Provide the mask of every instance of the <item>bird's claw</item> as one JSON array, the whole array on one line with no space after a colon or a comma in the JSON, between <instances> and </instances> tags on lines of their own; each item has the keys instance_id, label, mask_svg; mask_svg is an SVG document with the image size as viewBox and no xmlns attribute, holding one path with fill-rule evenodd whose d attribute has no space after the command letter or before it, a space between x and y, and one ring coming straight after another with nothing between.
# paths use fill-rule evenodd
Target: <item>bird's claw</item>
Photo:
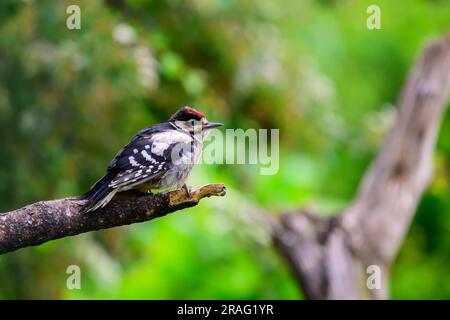
<instances>
[{"instance_id":1,"label":"bird's claw","mask_svg":"<svg viewBox=\"0 0 450 320\"><path fill-rule=\"evenodd\" d=\"M188 186L185 184L183 184L182 188L185 192L188 197L190 198L191 197L191 193Z\"/></svg>"}]
</instances>

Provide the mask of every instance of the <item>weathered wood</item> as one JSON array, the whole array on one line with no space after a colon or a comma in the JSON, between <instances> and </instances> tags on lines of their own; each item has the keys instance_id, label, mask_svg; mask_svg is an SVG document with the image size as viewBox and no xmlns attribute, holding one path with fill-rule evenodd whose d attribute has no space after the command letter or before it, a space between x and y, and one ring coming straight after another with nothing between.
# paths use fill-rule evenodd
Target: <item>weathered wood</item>
<instances>
[{"instance_id":1,"label":"weathered wood","mask_svg":"<svg viewBox=\"0 0 450 320\"><path fill-rule=\"evenodd\" d=\"M284 214L272 221L274 242L290 265L307 298L314 299L384 299L388 297L388 285L389 269L406 235L420 199L432 176L432 160L438 130L450 97L450 34L443 38L432 41L426 48L411 72L399 101L397 118L377 157L363 178L358 192L352 204L337 217L329 218L318 218L303 212ZM369 289L366 284L368 277L367 268L372 265L378 266L381 271L381 289Z\"/></svg>"},{"instance_id":2,"label":"weathered wood","mask_svg":"<svg viewBox=\"0 0 450 320\"><path fill-rule=\"evenodd\" d=\"M153 195L131 191L117 194L111 202L103 208L93 212L85 213L79 213L85 201L74 198L37 202L11 212L0 214L0 254L16 250L20 248L41 244L51 240L95 230L108 228L151 220L184 208L195 206L203 198L213 196L225 196L225 186L221 184L210 184L191 191L189 196L183 189L167 193L162 193Z\"/></svg>"}]
</instances>

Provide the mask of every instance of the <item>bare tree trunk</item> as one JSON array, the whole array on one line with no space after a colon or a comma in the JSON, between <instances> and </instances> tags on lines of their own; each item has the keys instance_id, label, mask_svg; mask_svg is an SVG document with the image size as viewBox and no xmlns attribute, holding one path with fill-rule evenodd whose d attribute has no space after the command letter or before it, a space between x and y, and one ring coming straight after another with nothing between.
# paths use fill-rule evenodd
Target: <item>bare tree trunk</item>
<instances>
[{"instance_id":1,"label":"bare tree trunk","mask_svg":"<svg viewBox=\"0 0 450 320\"><path fill-rule=\"evenodd\" d=\"M341 215L331 218L322 218L307 212L286 213L272 223L274 240L281 253L288 261L307 298L314 299L388 299L388 286L389 270L404 239L421 197L429 182L432 174L432 160L438 129L450 95L450 35L430 43L421 55L412 71L399 100L397 118L378 155L363 179L356 197L352 203ZM378 267L381 272L381 289L369 289L367 284L368 272L376 271Z\"/></svg>"}]
</instances>

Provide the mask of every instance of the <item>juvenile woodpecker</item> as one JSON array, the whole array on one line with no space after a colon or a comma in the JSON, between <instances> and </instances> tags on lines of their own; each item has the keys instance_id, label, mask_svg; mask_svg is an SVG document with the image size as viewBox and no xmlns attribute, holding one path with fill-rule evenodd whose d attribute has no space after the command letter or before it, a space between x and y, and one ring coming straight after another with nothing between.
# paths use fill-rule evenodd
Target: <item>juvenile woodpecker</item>
<instances>
[{"instance_id":1,"label":"juvenile woodpecker","mask_svg":"<svg viewBox=\"0 0 450 320\"><path fill-rule=\"evenodd\" d=\"M201 153L203 141L211 129L223 125L220 123L208 122L204 113L187 106L180 109L166 122L153 125L138 132L116 155L109 164L105 175L93 185L89 191L80 198L88 201L81 210L86 213L105 206L114 196L118 192L134 189L144 192L171 190L183 188L188 192L185 182L194 166L198 161Z\"/></svg>"}]
</instances>

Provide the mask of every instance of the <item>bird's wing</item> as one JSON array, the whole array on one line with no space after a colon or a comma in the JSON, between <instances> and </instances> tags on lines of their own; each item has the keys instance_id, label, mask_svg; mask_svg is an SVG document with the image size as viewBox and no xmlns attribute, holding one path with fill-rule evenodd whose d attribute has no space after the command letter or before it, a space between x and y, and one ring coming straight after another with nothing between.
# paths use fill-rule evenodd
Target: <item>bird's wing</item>
<instances>
[{"instance_id":1,"label":"bird's wing","mask_svg":"<svg viewBox=\"0 0 450 320\"><path fill-rule=\"evenodd\" d=\"M134 170L130 169L120 173L110 182L109 186L115 189L119 188L132 187L139 185L148 181L152 179L156 179L162 176L170 168L167 166L161 166L151 167L147 168Z\"/></svg>"},{"instance_id":2,"label":"bird's wing","mask_svg":"<svg viewBox=\"0 0 450 320\"><path fill-rule=\"evenodd\" d=\"M175 130L167 130L162 132L152 133L142 131L131 140L126 146L122 148L108 166L108 172L115 173L115 178L110 182L109 186L115 188L130 187L138 185L152 179L160 177L172 167L180 154L177 150L189 150L192 143L192 138L188 135Z\"/></svg>"},{"instance_id":3,"label":"bird's wing","mask_svg":"<svg viewBox=\"0 0 450 320\"><path fill-rule=\"evenodd\" d=\"M123 162L123 158L133 155L134 148L144 146L150 142L151 136L159 131L163 131L171 129L171 125L166 123L158 124L142 130L135 135L130 141L130 142L121 149L118 152L109 164L107 170L108 172L115 171L124 171L125 163Z\"/></svg>"}]
</instances>

